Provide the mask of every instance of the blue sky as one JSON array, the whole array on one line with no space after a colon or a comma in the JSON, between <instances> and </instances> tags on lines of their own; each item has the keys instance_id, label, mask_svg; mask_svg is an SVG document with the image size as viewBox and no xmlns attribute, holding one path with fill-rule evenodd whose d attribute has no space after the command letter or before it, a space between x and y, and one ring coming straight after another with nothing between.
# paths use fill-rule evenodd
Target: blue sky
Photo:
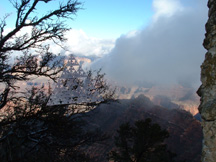
<instances>
[{"instance_id":1,"label":"blue sky","mask_svg":"<svg viewBox=\"0 0 216 162\"><path fill-rule=\"evenodd\" d=\"M87 0L85 1L81 0L83 9L78 11L77 15L74 17L74 21L69 21L68 23L72 28L77 29L81 29L86 32L89 36L93 37L102 38L116 38L123 34L124 34L132 30L136 30L143 27L147 25L153 13L152 8L152 0L138 0L134 1L130 0L108 0L104 1L100 0ZM7 13L11 13L11 16L7 19L9 20L8 25L11 26L14 19L16 15L9 0L1 0L0 5L0 16L1 16ZM55 0L53 2L49 3L49 5L45 7L43 2L41 1L38 9L38 13L47 12L43 9L50 10L57 5L63 1Z\"/></svg>"},{"instance_id":2,"label":"blue sky","mask_svg":"<svg viewBox=\"0 0 216 162\"><path fill-rule=\"evenodd\" d=\"M110 37L117 37L132 30L136 30L136 29L140 28L148 23L152 14L151 1L149 0L138 0L134 1L130 0L111 0L107 1L97 0L91 0L84 2L84 10L80 10L77 15L78 15L74 23L74 28L81 28L92 36L109 38Z\"/></svg>"}]
</instances>

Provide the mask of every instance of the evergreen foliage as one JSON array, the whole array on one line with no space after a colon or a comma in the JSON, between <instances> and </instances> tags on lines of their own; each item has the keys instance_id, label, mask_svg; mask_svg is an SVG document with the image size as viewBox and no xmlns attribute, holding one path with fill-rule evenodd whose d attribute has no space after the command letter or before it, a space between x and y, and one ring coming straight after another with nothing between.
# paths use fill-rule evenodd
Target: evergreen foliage
<instances>
[{"instance_id":1,"label":"evergreen foliage","mask_svg":"<svg viewBox=\"0 0 216 162\"><path fill-rule=\"evenodd\" d=\"M134 126L132 126L128 123L125 123L121 125L117 131L118 135L115 137L115 141L116 149L110 152L109 155L109 160L116 162L173 162L174 160L173 161L174 154L167 150L167 147L165 143L164 145L164 140L169 137L169 133L165 130L162 130L160 126L158 124L154 124L152 123L150 118L149 118L145 120L146 121L140 120L135 122Z\"/></svg>"}]
</instances>

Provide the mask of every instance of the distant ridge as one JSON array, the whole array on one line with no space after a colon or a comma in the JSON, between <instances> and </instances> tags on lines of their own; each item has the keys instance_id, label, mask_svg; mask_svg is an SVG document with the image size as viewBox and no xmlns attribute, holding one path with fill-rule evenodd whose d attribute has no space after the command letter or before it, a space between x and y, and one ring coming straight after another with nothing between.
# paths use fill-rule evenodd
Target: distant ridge
<instances>
[{"instance_id":1,"label":"distant ridge","mask_svg":"<svg viewBox=\"0 0 216 162\"><path fill-rule=\"evenodd\" d=\"M173 152L177 154L177 160L186 160L186 162L200 162L201 157L202 137L203 139L202 132L200 122L193 117L189 112L179 109L174 108L170 109L163 107L154 105L150 100L150 99L143 95L141 95L136 98L120 100L114 103L101 105L94 110L88 113L88 117L85 119L89 125L87 129L100 129L111 136L110 140L105 141L105 145L97 145L91 146L87 149L89 153L97 159L96 161L101 162L106 161L106 155L114 146L113 139L119 126L123 123L128 121L132 123L137 120L151 118L153 122L158 123L163 128L169 130L170 136L166 141L169 149Z\"/></svg>"}]
</instances>

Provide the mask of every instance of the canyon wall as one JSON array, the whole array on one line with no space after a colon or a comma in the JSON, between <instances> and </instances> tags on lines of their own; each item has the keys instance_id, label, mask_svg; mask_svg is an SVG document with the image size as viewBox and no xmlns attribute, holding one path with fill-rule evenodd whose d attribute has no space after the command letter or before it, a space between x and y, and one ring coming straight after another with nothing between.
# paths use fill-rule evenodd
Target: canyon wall
<instances>
[{"instance_id":1,"label":"canyon wall","mask_svg":"<svg viewBox=\"0 0 216 162\"><path fill-rule=\"evenodd\" d=\"M202 123L204 139L203 143L202 158L202 162L215 162L216 160L216 1L214 0L210 0L208 1L209 13L209 18L206 24L206 30L205 39L203 45L207 51L204 62L201 66L201 80L202 84L198 91L197 92L198 94L201 98L201 102L199 108L202 118Z\"/></svg>"}]
</instances>

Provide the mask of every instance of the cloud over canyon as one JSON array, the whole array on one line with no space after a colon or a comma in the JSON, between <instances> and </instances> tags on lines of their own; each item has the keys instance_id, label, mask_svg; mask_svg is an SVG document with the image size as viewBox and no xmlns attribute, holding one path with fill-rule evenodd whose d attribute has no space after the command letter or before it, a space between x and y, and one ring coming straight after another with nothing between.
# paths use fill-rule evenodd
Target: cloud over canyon
<instances>
[{"instance_id":1,"label":"cloud over canyon","mask_svg":"<svg viewBox=\"0 0 216 162\"><path fill-rule=\"evenodd\" d=\"M144 81L159 84L183 84L189 86L199 84L200 66L204 58L205 51L202 45L205 31L204 28L207 17L207 0L193 0L189 2L182 0L153 0L153 6L155 13L150 24L146 27L131 34L122 35L121 37L117 39L114 48L100 59L93 63L92 67L97 68L102 67L108 76L119 81L129 82L140 81Z\"/></svg>"}]
</instances>

